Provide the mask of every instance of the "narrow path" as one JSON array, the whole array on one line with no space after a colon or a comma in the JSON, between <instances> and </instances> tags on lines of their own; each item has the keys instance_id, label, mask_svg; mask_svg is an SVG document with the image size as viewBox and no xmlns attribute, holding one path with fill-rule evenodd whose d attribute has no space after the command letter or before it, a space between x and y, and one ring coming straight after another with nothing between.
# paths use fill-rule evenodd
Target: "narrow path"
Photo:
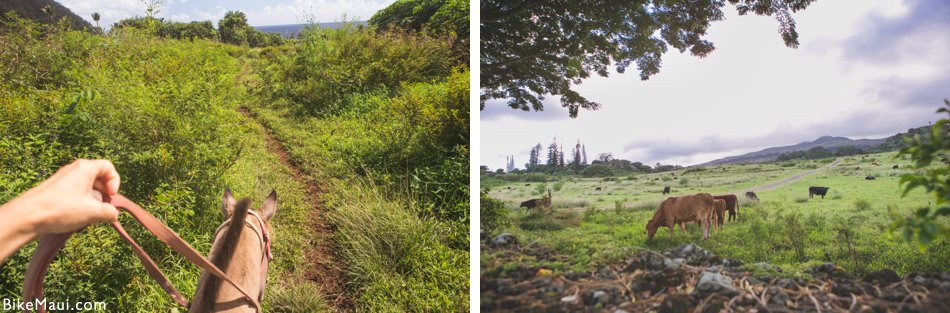
<instances>
[{"instance_id":1,"label":"narrow path","mask_svg":"<svg viewBox=\"0 0 950 313\"><path fill-rule=\"evenodd\" d=\"M277 156L281 163L291 171L292 176L304 186L307 194L306 198L310 204L309 218L314 236L309 242L311 246L306 248L307 258L310 262L306 267L305 277L319 286L327 301L334 311L348 311L352 306L352 299L346 296L342 263L332 251L333 244L331 235L333 231L332 226L327 222L326 209L320 199L324 190L313 181L291 158L285 147L273 137L270 130L264 125L258 122L252 112L239 108L239 112L250 120L262 126L264 137L270 152Z\"/></svg>"},{"instance_id":2,"label":"narrow path","mask_svg":"<svg viewBox=\"0 0 950 313\"><path fill-rule=\"evenodd\" d=\"M781 187L797 180L803 177L817 172L826 170L834 167L842 160L839 158L827 165L811 170L787 177L781 180L755 187L749 188L746 190L757 191L763 191L775 189ZM744 191L740 192L733 192L737 194L740 193L744 193Z\"/></svg>"}]
</instances>

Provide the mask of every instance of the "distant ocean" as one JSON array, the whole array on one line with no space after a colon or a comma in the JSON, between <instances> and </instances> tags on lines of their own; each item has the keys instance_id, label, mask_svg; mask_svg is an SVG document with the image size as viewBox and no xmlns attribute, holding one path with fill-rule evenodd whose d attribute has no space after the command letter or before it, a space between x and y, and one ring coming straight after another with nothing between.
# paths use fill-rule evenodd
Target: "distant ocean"
<instances>
[{"instance_id":1,"label":"distant ocean","mask_svg":"<svg viewBox=\"0 0 950 313\"><path fill-rule=\"evenodd\" d=\"M280 34L283 38L295 38L298 33L302 31L307 24L287 24L284 25L253 26L257 29L263 32L276 33ZM342 27L344 23L342 22L334 22L330 23L318 23L317 25L324 28L337 29ZM363 21L355 21L350 23L360 25L367 25L367 22Z\"/></svg>"}]
</instances>

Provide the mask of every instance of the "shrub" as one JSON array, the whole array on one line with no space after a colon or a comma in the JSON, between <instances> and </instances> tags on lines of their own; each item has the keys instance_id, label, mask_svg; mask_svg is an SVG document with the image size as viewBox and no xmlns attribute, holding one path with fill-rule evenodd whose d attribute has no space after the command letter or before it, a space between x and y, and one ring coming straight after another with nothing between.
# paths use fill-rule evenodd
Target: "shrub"
<instances>
[{"instance_id":1,"label":"shrub","mask_svg":"<svg viewBox=\"0 0 950 313\"><path fill-rule=\"evenodd\" d=\"M611 168L605 165L599 164L592 164L584 169L581 174L586 177L603 177L613 175L613 172Z\"/></svg>"},{"instance_id":2,"label":"shrub","mask_svg":"<svg viewBox=\"0 0 950 313\"><path fill-rule=\"evenodd\" d=\"M793 200L797 203L804 203L808 201L810 199L807 197L801 196L803 197L797 197Z\"/></svg>"},{"instance_id":3,"label":"shrub","mask_svg":"<svg viewBox=\"0 0 950 313\"><path fill-rule=\"evenodd\" d=\"M858 210L862 211L866 211L870 209L871 208L871 204L868 200L864 199L857 199L855 202L855 208Z\"/></svg>"},{"instance_id":4,"label":"shrub","mask_svg":"<svg viewBox=\"0 0 950 313\"><path fill-rule=\"evenodd\" d=\"M553 183L552 187L554 191L560 191L563 187L565 183L561 180L556 181L558 182Z\"/></svg>"},{"instance_id":5,"label":"shrub","mask_svg":"<svg viewBox=\"0 0 950 313\"><path fill-rule=\"evenodd\" d=\"M318 116L330 116L342 114L354 107L356 101L351 95L372 92L391 94L404 84L424 82L448 76L454 67L450 45L446 40L425 35L399 31L379 33L350 24L346 24L337 30L309 26L300 34L296 53L288 59L269 69L261 76L272 97L286 98L297 104L300 113Z\"/></svg>"},{"instance_id":6,"label":"shrub","mask_svg":"<svg viewBox=\"0 0 950 313\"><path fill-rule=\"evenodd\" d=\"M487 196L489 191L486 189L481 192L480 199L480 224L482 231L489 235L493 234L498 229L507 225L508 224L507 213L504 202Z\"/></svg>"}]
</instances>

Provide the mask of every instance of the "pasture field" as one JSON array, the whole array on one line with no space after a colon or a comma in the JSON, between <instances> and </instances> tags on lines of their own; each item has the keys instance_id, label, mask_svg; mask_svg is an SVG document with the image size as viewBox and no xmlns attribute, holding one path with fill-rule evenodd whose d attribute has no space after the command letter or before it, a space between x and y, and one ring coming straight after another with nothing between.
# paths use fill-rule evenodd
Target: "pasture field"
<instances>
[{"instance_id":1,"label":"pasture field","mask_svg":"<svg viewBox=\"0 0 950 313\"><path fill-rule=\"evenodd\" d=\"M160 37L148 30L129 27L96 34L12 18L0 25L0 57L0 204L18 196L76 158L104 158L113 161L123 178L120 193L139 203L203 253L210 249L213 233L223 220L220 209L223 190L229 186L237 198L250 197L256 208L272 188L278 192L278 210L272 223L274 248L263 305L265 312L381 311L468 311L468 69L455 53L453 36L352 26L333 31L312 28L297 40L263 49L234 46L206 39L180 40ZM74 235L51 266L46 285L48 299L105 301L110 312L163 312L182 309L149 278L130 250L109 226L94 225ZM200 271L162 245L124 215L121 221L187 298L194 293ZM26 265L36 245L30 243L0 266L0 298L18 298Z\"/></svg>"},{"instance_id":2,"label":"pasture field","mask_svg":"<svg viewBox=\"0 0 950 313\"><path fill-rule=\"evenodd\" d=\"M538 181L508 181L483 175L483 182L491 186L490 197L507 201L509 226L496 231L515 234L522 246L538 248L556 257L538 258L525 255L513 263L507 252L483 252L481 260L483 275L506 276L508 271L524 267L541 267L563 272L587 272L599 267L620 262L633 253L644 249L660 251L692 242L724 257L738 259L747 264L766 262L784 269L782 275L800 276L804 267L831 261L858 275L882 269L892 269L902 275L915 271L950 271L950 244L938 241L924 251L904 241L898 233L890 234L891 212L904 214L933 202L921 189L902 197L898 176L907 172L908 160L894 158L895 152L859 156L843 157L831 168L832 159L737 165L711 166L703 170L676 170L676 180L669 172L605 178L547 177L546 188L561 185L559 191L553 191L552 211L529 211L517 208L519 203L529 198L536 198ZM688 235L678 231L671 237L667 228L661 228L652 242L647 240L645 226L665 196L660 193L665 185L672 186L672 196L702 192L716 194L732 192L741 198L738 221L728 222L703 243L698 226L690 226ZM770 190L759 190L755 187L814 169L818 171ZM827 198L808 198L808 186L830 186ZM746 200L743 193L754 189L762 202L757 203ZM864 180L867 175L875 176L876 180Z\"/></svg>"}]
</instances>

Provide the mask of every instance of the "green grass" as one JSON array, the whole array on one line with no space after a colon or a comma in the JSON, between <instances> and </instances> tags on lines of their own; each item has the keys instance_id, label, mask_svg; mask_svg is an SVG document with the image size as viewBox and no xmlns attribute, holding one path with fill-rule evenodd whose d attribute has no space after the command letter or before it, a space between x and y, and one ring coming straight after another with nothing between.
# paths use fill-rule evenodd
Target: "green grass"
<instances>
[{"instance_id":1,"label":"green grass","mask_svg":"<svg viewBox=\"0 0 950 313\"><path fill-rule=\"evenodd\" d=\"M915 208L927 205L931 198L918 190L902 198L898 181L909 161L892 159L893 153L881 153L862 161L860 156L846 158L834 169L817 172L777 189L756 192L762 203L747 202L740 192L740 213L738 222L726 222L724 229L713 233L710 240L703 242L698 227L692 226L688 235L678 231L671 237L668 229L661 227L653 241L646 240L645 225L664 196L659 193L661 186L651 179L665 174L640 175L634 181L606 182L601 179L568 178L561 192L554 193L553 206L557 208L559 203L577 203L587 198L592 203L585 209L568 205L553 214L578 213L582 219L578 225L565 224L555 227L537 228L521 209L511 209L508 214L512 225L502 231L514 232L522 243L546 247L555 253L567 256L565 260L544 265L560 270L588 271L595 267L622 262L631 252L641 249L662 250L692 242L721 255L750 263L767 262L794 272L814 262L834 262L857 274L888 268L903 274L913 271L950 271L950 244L938 241L928 251L920 251L916 246L889 232L891 210L904 214ZM674 196L699 192L719 193L729 191L740 191L807 170L817 163L798 161L794 167L777 164L730 165L687 174L678 173L679 179L690 178L690 187L679 189L673 186ZM530 190L521 182L499 183L490 193L491 197L509 201L509 209L530 196ZM831 186L828 197L808 198L808 186ZM615 209L616 204L607 201L625 201L622 209ZM496 256L483 256L483 266L488 263ZM863 177L874 174L878 180L866 181ZM604 187L601 192L594 191L595 186ZM893 164L899 164L901 169L891 169ZM872 159L881 165L871 165Z\"/></svg>"}]
</instances>

